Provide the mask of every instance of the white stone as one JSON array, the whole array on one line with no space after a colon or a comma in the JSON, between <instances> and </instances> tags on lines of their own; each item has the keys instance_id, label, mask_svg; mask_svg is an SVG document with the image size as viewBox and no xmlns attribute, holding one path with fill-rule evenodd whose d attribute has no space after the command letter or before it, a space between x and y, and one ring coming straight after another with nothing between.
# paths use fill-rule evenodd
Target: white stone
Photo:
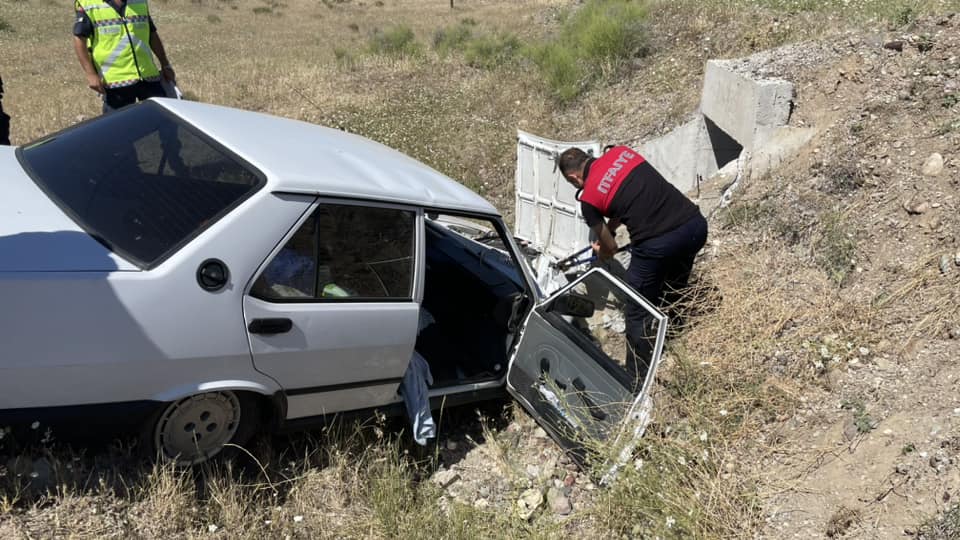
<instances>
[{"instance_id":1,"label":"white stone","mask_svg":"<svg viewBox=\"0 0 960 540\"><path fill-rule=\"evenodd\" d=\"M944 165L944 160L941 154L937 153L932 153L925 161L921 170L922 174L926 176L937 176L942 172Z\"/></svg>"}]
</instances>

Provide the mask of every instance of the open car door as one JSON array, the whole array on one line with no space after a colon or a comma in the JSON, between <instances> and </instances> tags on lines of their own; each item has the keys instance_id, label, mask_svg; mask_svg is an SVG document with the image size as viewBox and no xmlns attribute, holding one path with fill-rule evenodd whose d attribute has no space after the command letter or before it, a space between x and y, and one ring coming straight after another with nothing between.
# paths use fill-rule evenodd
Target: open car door
<instances>
[{"instance_id":1,"label":"open car door","mask_svg":"<svg viewBox=\"0 0 960 540\"><path fill-rule=\"evenodd\" d=\"M649 394L660 359L666 332L666 316L630 287L601 268L593 268L531 310L509 366L507 389L548 433L583 467L599 476L601 484L609 483L623 464L629 459L649 420L652 404Z\"/></svg>"}]
</instances>

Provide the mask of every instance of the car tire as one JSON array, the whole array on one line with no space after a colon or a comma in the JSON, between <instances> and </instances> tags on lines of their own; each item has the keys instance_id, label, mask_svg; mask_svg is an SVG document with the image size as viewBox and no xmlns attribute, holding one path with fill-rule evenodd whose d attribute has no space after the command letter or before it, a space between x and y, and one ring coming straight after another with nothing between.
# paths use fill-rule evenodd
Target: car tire
<instances>
[{"instance_id":1,"label":"car tire","mask_svg":"<svg viewBox=\"0 0 960 540\"><path fill-rule=\"evenodd\" d=\"M256 431L261 422L260 406L256 397L242 392L218 391L193 395L164 405L145 426L142 436L147 446L159 460L173 461L179 466L195 466L215 459L228 459L239 452L239 447L247 443Z\"/></svg>"}]
</instances>

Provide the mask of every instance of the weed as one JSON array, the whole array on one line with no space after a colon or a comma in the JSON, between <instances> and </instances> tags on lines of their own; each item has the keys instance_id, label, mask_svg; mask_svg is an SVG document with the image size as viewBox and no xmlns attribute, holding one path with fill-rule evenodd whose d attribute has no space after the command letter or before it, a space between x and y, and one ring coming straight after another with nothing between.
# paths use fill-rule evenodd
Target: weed
<instances>
[{"instance_id":1,"label":"weed","mask_svg":"<svg viewBox=\"0 0 960 540\"><path fill-rule=\"evenodd\" d=\"M471 40L467 45L464 54L464 59L467 64L473 67L489 69L499 67L512 62L517 58L521 50L520 40L512 34L499 34L491 36L484 36Z\"/></svg>"},{"instance_id":2,"label":"weed","mask_svg":"<svg viewBox=\"0 0 960 540\"><path fill-rule=\"evenodd\" d=\"M0 18L0 32L12 32L15 30L14 29L12 25L2 18Z\"/></svg>"},{"instance_id":3,"label":"weed","mask_svg":"<svg viewBox=\"0 0 960 540\"><path fill-rule=\"evenodd\" d=\"M950 121L949 120L944 122L934 130L933 134L936 136L941 136L946 135L952 132L960 130L960 120Z\"/></svg>"},{"instance_id":4,"label":"weed","mask_svg":"<svg viewBox=\"0 0 960 540\"><path fill-rule=\"evenodd\" d=\"M804 224L801 217L785 211L782 202L766 196L759 199L739 201L727 208L720 218L721 227L727 229L749 229L772 238L781 240L790 245L795 245L805 236L807 228Z\"/></svg>"},{"instance_id":5,"label":"weed","mask_svg":"<svg viewBox=\"0 0 960 540\"><path fill-rule=\"evenodd\" d=\"M257 15L273 14L273 9L268 6L257 6L252 9L252 12Z\"/></svg>"},{"instance_id":6,"label":"weed","mask_svg":"<svg viewBox=\"0 0 960 540\"><path fill-rule=\"evenodd\" d=\"M374 54L398 56L414 56L420 53L420 46L417 42L413 31L410 27L403 25L398 25L390 28L385 31L375 30L371 36L369 42L369 51Z\"/></svg>"},{"instance_id":7,"label":"weed","mask_svg":"<svg viewBox=\"0 0 960 540\"><path fill-rule=\"evenodd\" d=\"M856 254L857 244L853 235L849 230L849 226L840 213L831 212L821 217L818 229L818 235L812 246L816 262L837 285L843 285L853 266L853 260Z\"/></svg>"},{"instance_id":8,"label":"weed","mask_svg":"<svg viewBox=\"0 0 960 540\"><path fill-rule=\"evenodd\" d=\"M828 163L821 166L819 172L822 178L819 186L822 191L829 194L840 195L851 193L864 185L865 181L865 175L858 165L859 159L856 154L849 152L840 156Z\"/></svg>"},{"instance_id":9,"label":"weed","mask_svg":"<svg viewBox=\"0 0 960 540\"><path fill-rule=\"evenodd\" d=\"M947 540L960 538L960 505L954 505L939 515L928 519L919 526L915 534L915 538L926 540Z\"/></svg>"},{"instance_id":10,"label":"weed","mask_svg":"<svg viewBox=\"0 0 960 540\"><path fill-rule=\"evenodd\" d=\"M953 107L960 103L960 93L952 93L945 95L942 99L941 106L948 109Z\"/></svg>"},{"instance_id":11,"label":"weed","mask_svg":"<svg viewBox=\"0 0 960 540\"><path fill-rule=\"evenodd\" d=\"M559 46L551 47L543 47L531 49L534 60L540 69L541 75L546 85L560 102L567 102L580 95L586 85L586 78L585 69L574 52L569 48Z\"/></svg>"},{"instance_id":12,"label":"weed","mask_svg":"<svg viewBox=\"0 0 960 540\"><path fill-rule=\"evenodd\" d=\"M218 16L214 14L209 14L207 17L207 22L214 24L222 23L222 19Z\"/></svg>"},{"instance_id":13,"label":"weed","mask_svg":"<svg viewBox=\"0 0 960 540\"><path fill-rule=\"evenodd\" d=\"M859 521L860 515L858 511L841 505L830 518L827 523L827 527L825 533L828 538L833 538L843 536L855 522Z\"/></svg>"},{"instance_id":14,"label":"weed","mask_svg":"<svg viewBox=\"0 0 960 540\"><path fill-rule=\"evenodd\" d=\"M463 49L472 36L471 25L467 25L461 22L460 24L449 28L441 28L434 33L433 40L433 49L442 54L447 54L453 51L458 51Z\"/></svg>"},{"instance_id":15,"label":"weed","mask_svg":"<svg viewBox=\"0 0 960 540\"><path fill-rule=\"evenodd\" d=\"M844 400L841 404L842 409L852 411L853 415L854 424L859 434L867 433L876 428L876 423L866 411L866 407L861 400Z\"/></svg>"},{"instance_id":16,"label":"weed","mask_svg":"<svg viewBox=\"0 0 960 540\"><path fill-rule=\"evenodd\" d=\"M916 451L916 446L912 443L908 443L901 448L901 455L905 455L904 456Z\"/></svg>"},{"instance_id":17,"label":"weed","mask_svg":"<svg viewBox=\"0 0 960 540\"><path fill-rule=\"evenodd\" d=\"M577 10L566 14L559 35L548 42L530 47L531 54L552 93L563 103L579 95L585 88L603 75L616 72L627 59L648 53L648 41L644 27L647 15L646 3L621 0L592 0Z\"/></svg>"},{"instance_id":18,"label":"weed","mask_svg":"<svg viewBox=\"0 0 960 540\"><path fill-rule=\"evenodd\" d=\"M356 59L351 51L343 47L335 46L333 49L334 56L337 63L340 66L352 69L356 64Z\"/></svg>"},{"instance_id":19,"label":"weed","mask_svg":"<svg viewBox=\"0 0 960 540\"><path fill-rule=\"evenodd\" d=\"M935 39L931 35L927 34L922 34L917 40L916 45L919 51L923 53L929 52L934 48L935 44Z\"/></svg>"},{"instance_id":20,"label":"weed","mask_svg":"<svg viewBox=\"0 0 960 540\"><path fill-rule=\"evenodd\" d=\"M898 11L897 11L893 18L893 23L898 26L902 27L912 23L916 18L916 12L912 6L905 6Z\"/></svg>"},{"instance_id":21,"label":"weed","mask_svg":"<svg viewBox=\"0 0 960 540\"><path fill-rule=\"evenodd\" d=\"M776 216L776 207L768 200L762 199L760 200L746 200L738 202L730 206L723 215L722 222L722 228L732 229L752 226L769 220Z\"/></svg>"}]
</instances>

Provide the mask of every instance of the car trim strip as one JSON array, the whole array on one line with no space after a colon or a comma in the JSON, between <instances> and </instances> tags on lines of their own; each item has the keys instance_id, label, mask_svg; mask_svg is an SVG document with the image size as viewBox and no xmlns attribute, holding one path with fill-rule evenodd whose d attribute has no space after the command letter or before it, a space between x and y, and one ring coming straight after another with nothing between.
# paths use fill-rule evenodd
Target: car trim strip
<instances>
[{"instance_id":1,"label":"car trim strip","mask_svg":"<svg viewBox=\"0 0 960 540\"><path fill-rule=\"evenodd\" d=\"M386 379L378 379L355 382L321 386L297 388L284 390L284 393L288 396L338 391L370 386L379 386L393 384L399 384L403 378L388 378Z\"/></svg>"}]
</instances>

